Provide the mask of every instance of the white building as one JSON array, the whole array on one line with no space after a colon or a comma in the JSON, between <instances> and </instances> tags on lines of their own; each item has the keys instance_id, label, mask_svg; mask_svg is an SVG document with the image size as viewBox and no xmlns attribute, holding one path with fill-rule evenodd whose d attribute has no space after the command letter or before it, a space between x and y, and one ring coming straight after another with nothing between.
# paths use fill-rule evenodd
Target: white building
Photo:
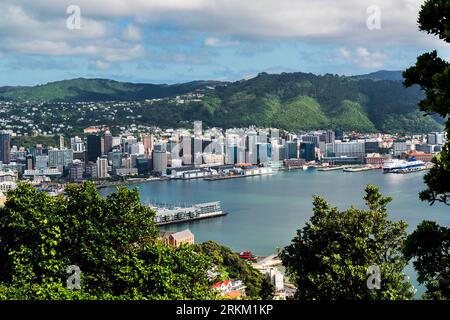
<instances>
[{"instance_id":1,"label":"white building","mask_svg":"<svg viewBox=\"0 0 450 320\"><path fill-rule=\"evenodd\" d=\"M97 175L99 179L105 178L109 177L108 170L108 160L105 158L97 158L97 163L96 161L97 169Z\"/></svg>"}]
</instances>

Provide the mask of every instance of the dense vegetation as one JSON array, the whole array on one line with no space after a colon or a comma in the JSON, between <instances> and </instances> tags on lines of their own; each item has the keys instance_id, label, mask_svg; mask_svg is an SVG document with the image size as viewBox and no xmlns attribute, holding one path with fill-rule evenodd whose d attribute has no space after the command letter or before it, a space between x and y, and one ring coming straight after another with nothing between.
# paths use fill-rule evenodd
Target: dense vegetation
<instances>
[{"instance_id":1,"label":"dense vegetation","mask_svg":"<svg viewBox=\"0 0 450 320\"><path fill-rule=\"evenodd\" d=\"M412 234L408 236L404 249L405 256L410 259L414 259L413 263L418 275L418 279L419 283L425 284L427 290L423 297L427 299L450 299L450 228L442 227L431 221L423 221Z\"/></svg>"},{"instance_id":2,"label":"dense vegetation","mask_svg":"<svg viewBox=\"0 0 450 320\"><path fill-rule=\"evenodd\" d=\"M209 257L221 273L223 279L241 279L245 284L247 297L251 299L271 299L275 289L265 276L251 266L247 261L240 259L238 254L233 252L231 249L211 241L207 241L203 243L195 246L195 250Z\"/></svg>"},{"instance_id":3,"label":"dense vegetation","mask_svg":"<svg viewBox=\"0 0 450 320\"><path fill-rule=\"evenodd\" d=\"M442 129L442 121L440 117L424 116L417 108L418 103L424 96L418 85L406 90L400 81L383 79L397 79L397 73L382 72L358 77L347 77L328 74L322 76L300 73L267 74L263 73L252 79L229 83L207 82L197 82L171 86L122 83L108 80L93 80L79 79L58 82L36 87L6 88L0 89L0 96L5 99L53 102L58 101L93 101L110 100L125 101L167 97L194 91L198 89L206 94L202 101L189 101L183 104L178 104L172 99L165 99L151 103L144 103L130 112L127 107L113 107L118 110L113 120L108 112L102 112L101 108L93 110L94 115L78 120L80 106L56 106L51 119L43 119L37 112L35 122L44 126L48 123L70 123L76 126L97 124L126 126L132 123L165 127L177 127L184 126L195 120L203 120L206 125L228 128L255 125L259 126L276 127L293 131L319 129L338 129L346 131L408 133L424 133ZM214 90L208 87L216 85ZM51 103L45 107L52 108Z\"/></svg>"},{"instance_id":4,"label":"dense vegetation","mask_svg":"<svg viewBox=\"0 0 450 320\"><path fill-rule=\"evenodd\" d=\"M368 185L366 189L365 201L368 207L367 211L352 207L340 213L336 207L332 207L323 199L318 196L314 197L314 213L310 220L303 228L298 230L297 235L287 247L282 252L282 261L288 272L297 286L296 299L307 300L380 300L400 300L412 298L413 294L412 288L403 272L407 262L402 252L402 245L406 237L406 225L403 221L395 222L389 221L386 206L392 198L382 196L378 188ZM371 265L379 268L380 282L378 288L368 286Z\"/></svg>"},{"instance_id":5,"label":"dense vegetation","mask_svg":"<svg viewBox=\"0 0 450 320\"><path fill-rule=\"evenodd\" d=\"M409 87L418 85L425 91L426 95L424 99L420 102L420 109L429 114L437 114L443 118L447 118L446 129L448 136L450 136L450 63L438 57L437 52L433 52L424 54L418 57L416 65L410 68L404 72L405 81L405 85ZM450 140L449 138L441 153L433 159L434 166L425 177L425 182L429 187L420 194L422 200L429 201L432 205L436 200L450 205ZM450 2L443 0L428 0L423 5L420 12L418 21L420 30L436 36L450 44Z\"/></svg>"},{"instance_id":6,"label":"dense vegetation","mask_svg":"<svg viewBox=\"0 0 450 320\"><path fill-rule=\"evenodd\" d=\"M424 298L433 299L450 299L450 228L440 226L434 222L424 220L408 238L404 250L406 257L414 259L414 266L419 275L418 282L426 284L427 290ZM419 56L415 65L404 72L405 86L419 85L425 92L426 96L420 103L420 109L429 114L437 114L444 118L447 118L446 127L447 134L450 135L450 103L450 63L438 57L437 52L433 51ZM437 201L450 206L450 140L448 140L441 153L433 159L434 166L425 176L425 182L428 188L420 193L420 198L424 201L429 201L432 206ZM450 44L450 2L445 0L427 0L422 6L419 16L418 22L420 30L436 36Z\"/></svg>"},{"instance_id":7,"label":"dense vegetation","mask_svg":"<svg viewBox=\"0 0 450 320\"><path fill-rule=\"evenodd\" d=\"M214 81L196 81L187 83L171 85L164 85L131 83L119 82L111 80L101 79L90 79L78 78L78 79L59 81L32 87L0 87L0 97L4 100L39 102L71 102L86 101L90 102L103 101L134 101L139 100L161 98L184 94L221 83Z\"/></svg>"},{"instance_id":8,"label":"dense vegetation","mask_svg":"<svg viewBox=\"0 0 450 320\"><path fill-rule=\"evenodd\" d=\"M92 183L86 183L80 186L68 186L66 196L53 197L38 191L28 184L20 184L16 190L8 192L8 199L0 214L0 299L205 299L216 298L216 294L210 290L211 281L205 272L213 267L209 258L202 254L195 253L192 246L183 246L176 249L163 244L157 239L158 231L152 220L154 212L139 203L138 191L120 188L105 199L100 196ZM73 264L81 269L81 290L71 290L66 287L66 280L70 277L66 269Z\"/></svg>"},{"instance_id":9,"label":"dense vegetation","mask_svg":"<svg viewBox=\"0 0 450 320\"><path fill-rule=\"evenodd\" d=\"M347 131L361 131L366 132L375 131L404 133L405 132L426 132L442 128L432 117L423 117L417 109L417 103L424 96L417 86L406 90L399 81L379 80L331 75L317 76L312 74L298 73L271 75L263 73L257 77L246 81L242 81L219 87L209 94L205 100L204 106L207 117L213 125L239 126L255 124L259 126L274 126L294 131L324 128L340 129Z\"/></svg>"}]
</instances>

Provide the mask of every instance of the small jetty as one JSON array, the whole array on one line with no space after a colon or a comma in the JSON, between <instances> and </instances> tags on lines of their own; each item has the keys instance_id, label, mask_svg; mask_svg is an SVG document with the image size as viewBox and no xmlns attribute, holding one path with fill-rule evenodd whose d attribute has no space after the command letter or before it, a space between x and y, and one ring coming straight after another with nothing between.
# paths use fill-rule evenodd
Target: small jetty
<instances>
[{"instance_id":1,"label":"small jetty","mask_svg":"<svg viewBox=\"0 0 450 320\"><path fill-rule=\"evenodd\" d=\"M358 167L348 167L343 169L344 172L363 172L372 170L376 170L381 169L381 167L373 166L362 166Z\"/></svg>"},{"instance_id":2,"label":"small jetty","mask_svg":"<svg viewBox=\"0 0 450 320\"><path fill-rule=\"evenodd\" d=\"M326 167L321 167L317 168L317 171L333 171L346 169L349 166L328 166Z\"/></svg>"}]
</instances>

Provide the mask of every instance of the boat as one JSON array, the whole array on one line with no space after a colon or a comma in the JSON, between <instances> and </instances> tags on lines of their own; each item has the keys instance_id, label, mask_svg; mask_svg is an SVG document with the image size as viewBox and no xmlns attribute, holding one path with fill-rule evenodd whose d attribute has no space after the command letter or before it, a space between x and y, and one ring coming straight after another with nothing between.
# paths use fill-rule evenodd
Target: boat
<instances>
[{"instance_id":1,"label":"boat","mask_svg":"<svg viewBox=\"0 0 450 320\"><path fill-rule=\"evenodd\" d=\"M308 166L307 165L303 165L302 168L304 170L308 170Z\"/></svg>"},{"instance_id":2,"label":"boat","mask_svg":"<svg viewBox=\"0 0 450 320\"><path fill-rule=\"evenodd\" d=\"M414 159L416 158L411 158L409 161L396 159L391 160L387 160L383 162L383 171L384 173L388 173L409 172L422 170L427 168L427 163L426 163L422 161Z\"/></svg>"},{"instance_id":3,"label":"boat","mask_svg":"<svg viewBox=\"0 0 450 320\"><path fill-rule=\"evenodd\" d=\"M251 251L244 251L239 254L239 257L242 259L249 260L253 260L254 258L254 257Z\"/></svg>"}]
</instances>

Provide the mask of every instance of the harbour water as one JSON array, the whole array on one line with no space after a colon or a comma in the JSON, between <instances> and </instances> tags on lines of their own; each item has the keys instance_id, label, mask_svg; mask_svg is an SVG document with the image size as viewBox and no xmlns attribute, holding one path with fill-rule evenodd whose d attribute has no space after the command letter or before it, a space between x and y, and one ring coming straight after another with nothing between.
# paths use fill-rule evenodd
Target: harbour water
<instances>
[{"instance_id":1,"label":"harbour water","mask_svg":"<svg viewBox=\"0 0 450 320\"><path fill-rule=\"evenodd\" d=\"M142 202L155 202L173 204L190 204L215 201L221 201L222 209L229 213L228 216L161 227L162 230L176 231L188 228L195 234L196 242L211 240L227 245L236 251L252 250L255 255L271 255L278 249L287 245L295 235L297 229L301 228L312 215L312 195L321 195L331 204L343 210L351 205L364 207L363 195L365 185L370 184L378 186L383 194L393 197L393 201L388 208L391 220L403 220L408 223L410 233L423 220L431 220L445 226L450 226L450 207L438 203L433 206L419 200L418 193L425 188L423 181L424 171L404 175L384 174L379 170L354 173L338 171L321 172L313 169L284 171L277 174L219 181L187 180L141 183L130 188L139 187ZM414 272L407 270L412 279L412 283L417 287ZM100 191L104 195L116 189L108 188Z\"/></svg>"}]
</instances>

